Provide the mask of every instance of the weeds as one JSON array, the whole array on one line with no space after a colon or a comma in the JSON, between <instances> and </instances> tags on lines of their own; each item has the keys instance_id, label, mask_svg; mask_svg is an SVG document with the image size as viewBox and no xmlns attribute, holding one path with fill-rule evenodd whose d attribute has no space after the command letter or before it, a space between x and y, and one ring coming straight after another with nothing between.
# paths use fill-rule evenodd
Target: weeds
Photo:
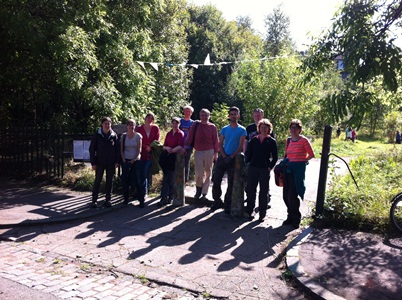
<instances>
[{"instance_id":1,"label":"weeds","mask_svg":"<svg viewBox=\"0 0 402 300\"><path fill-rule=\"evenodd\" d=\"M87 272L88 271L90 271L91 267L89 264L85 263L84 263L80 265L80 269Z\"/></svg>"},{"instance_id":2,"label":"weeds","mask_svg":"<svg viewBox=\"0 0 402 300\"><path fill-rule=\"evenodd\" d=\"M358 184L359 188L356 187L351 176L348 174L344 176L337 176L333 178L331 186L327 193L325 201L323 218L326 225L353 229L376 231L384 233L388 233L392 230L390 224L389 217L390 201L401 189L399 183L402 178L402 151L398 149L394 148L387 151L380 151L372 152L371 156L365 155L361 155L349 163L353 174Z\"/></svg>"},{"instance_id":3,"label":"weeds","mask_svg":"<svg viewBox=\"0 0 402 300\"><path fill-rule=\"evenodd\" d=\"M142 284L146 284L148 281L148 279L143 275L137 275L136 277L139 279Z\"/></svg>"}]
</instances>

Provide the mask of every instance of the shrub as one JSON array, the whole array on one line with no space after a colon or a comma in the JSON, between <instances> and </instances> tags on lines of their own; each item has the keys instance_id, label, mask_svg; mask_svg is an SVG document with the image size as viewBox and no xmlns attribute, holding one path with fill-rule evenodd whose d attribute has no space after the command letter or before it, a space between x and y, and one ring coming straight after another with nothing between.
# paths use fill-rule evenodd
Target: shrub
<instances>
[{"instance_id":1,"label":"shrub","mask_svg":"<svg viewBox=\"0 0 402 300\"><path fill-rule=\"evenodd\" d=\"M368 230L372 230L380 232L391 232L389 217L390 201L401 189L399 183L402 178L402 151L395 148L386 152L377 152L370 156L362 155L350 162L350 167L358 185L357 189L350 174L343 176L337 176L333 178L330 188L327 193L324 206L324 223L328 225L353 229Z\"/></svg>"}]
</instances>

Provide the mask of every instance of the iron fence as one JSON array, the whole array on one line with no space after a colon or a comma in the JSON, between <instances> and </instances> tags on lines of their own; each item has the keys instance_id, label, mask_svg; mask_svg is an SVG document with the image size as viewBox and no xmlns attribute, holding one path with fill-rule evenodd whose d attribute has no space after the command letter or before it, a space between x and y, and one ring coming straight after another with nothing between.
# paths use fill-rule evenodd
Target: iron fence
<instances>
[{"instance_id":1,"label":"iron fence","mask_svg":"<svg viewBox=\"0 0 402 300\"><path fill-rule=\"evenodd\" d=\"M73 140L87 140L91 138L91 134L68 134L63 129L59 128L27 127L4 127L0 129L0 177L21 177L39 174L40 175L45 175L50 178L63 177L64 173L64 168L66 161L73 158Z\"/></svg>"}]
</instances>

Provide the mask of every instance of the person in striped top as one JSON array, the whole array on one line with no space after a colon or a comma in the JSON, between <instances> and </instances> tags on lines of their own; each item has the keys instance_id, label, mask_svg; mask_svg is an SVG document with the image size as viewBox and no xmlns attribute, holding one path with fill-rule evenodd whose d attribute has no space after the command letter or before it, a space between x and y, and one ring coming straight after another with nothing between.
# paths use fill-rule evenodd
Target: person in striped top
<instances>
[{"instance_id":1,"label":"person in striped top","mask_svg":"<svg viewBox=\"0 0 402 300\"><path fill-rule=\"evenodd\" d=\"M285 155L287 160L283 189L283 198L286 205L288 214L287 218L283 223L283 225L292 225L295 229L299 228L301 218L301 214L299 210L300 206L299 196L303 201L305 190L305 182L304 184L306 166L308 161L315 157L314 152L309 141L305 136L301 135L302 129L302 122L297 119L293 119L290 123L289 127L291 136L286 144Z\"/></svg>"}]
</instances>

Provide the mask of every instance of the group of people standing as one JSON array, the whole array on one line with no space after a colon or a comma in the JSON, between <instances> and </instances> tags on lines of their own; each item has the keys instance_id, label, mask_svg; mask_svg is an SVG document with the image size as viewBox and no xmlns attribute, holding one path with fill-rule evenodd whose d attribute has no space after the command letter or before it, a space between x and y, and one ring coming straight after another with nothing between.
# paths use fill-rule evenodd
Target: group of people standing
<instances>
[{"instance_id":1,"label":"group of people standing","mask_svg":"<svg viewBox=\"0 0 402 300\"><path fill-rule=\"evenodd\" d=\"M111 128L111 119L106 117L101 120L101 127L93 137L90 146L90 161L96 173L92 196L92 205L96 208L100 183L106 170L106 188L105 206L110 206L113 178L117 165L122 164L122 180L124 203L129 203L129 186L136 187L140 207L144 207L153 159L157 158L163 172L160 207L172 202L174 190L175 162L176 155L185 155L185 181L189 181L190 158L194 150L195 181L196 187L195 199L205 198L212 179L212 188L213 204L210 210L224 209L224 213L230 213L233 188L236 156L243 152L247 168L246 199L245 216L250 219L254 219L257 186L259 185L259 222L264 220L270 202L269 187L270 173L277 163L278 157L277 143L274 137L272 123L264 117L264 111L258 108L253 111L254 122L246 128L239 124L240 109L232 106L229 110L229 123L218 132L216 126L210 122L210 111L204 108L200 110L198 121L192 121L191 117L194 111L190 105L183 108L183 118L174 117L171 121L171 129L167 134L162 147L159 143L160 133L158 126L154 124L155 116L151 113L147 114L144 124L135 128L135 121L131 119L127 121L127 132L118 139L117 135ZM288 210L288 215L283 225L291 225L295 228L299 227L301 216L299 207L305 191L304 178L307 161L315 156L308 138L301 135L302 125L301 120L293 119L289 126L291 137L286 141L284 175L283 198ZM225 172L227 176L227 190L223 200L221 185Z\"/></svg>"},{"instance_id":2,"label":"group of people standing","mask_svg":"<svg viewBox=\"0 0 402 300\"><path fill-rule=\"evenodd\" d=\"M345 130L345 140L350 140L354 143L357 138L356 129L353 128L353 130L351 127L347 127Z\"/></svg>"}]
</instances>

